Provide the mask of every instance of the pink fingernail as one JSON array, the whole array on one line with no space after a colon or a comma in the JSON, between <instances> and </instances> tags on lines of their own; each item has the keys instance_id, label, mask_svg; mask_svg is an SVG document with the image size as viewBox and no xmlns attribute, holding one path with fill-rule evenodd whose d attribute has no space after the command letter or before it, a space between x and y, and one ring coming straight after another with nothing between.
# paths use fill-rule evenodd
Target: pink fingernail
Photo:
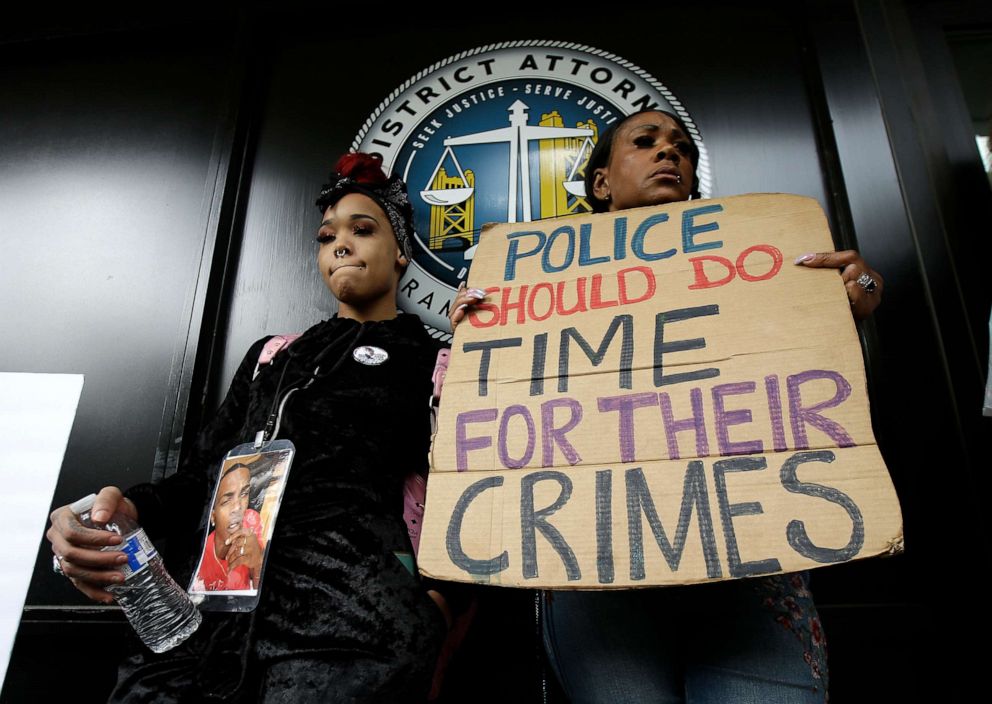
<instances>
[{"instance_id":1,"label":"pink fingernail","mask_svg":"<svg viewBox=\"0 0 992 704\"><path fill-rule=\"evenodd\" d=\"M468 295L481 300L486 297L486 293L480 289L474 288L467 291Z\"/></svg>"},{"instance_id":2,"label":"pink fingernail","mask_svg":"<svg viewBox=\"0 0 992 704\"><path fill-rule=\"evenodd\" d=\"M809 253L801 256L796 259L794 263L798 265L799 264L812 260L816 254Z\"/></svg>"},{"instance_id":3,"label":"pink fingernail","mask_svg":"<svg viewBox=\"0 0 992 704\"><path fill-rule=\"evenodd\" d=\"M458 306L456 310L463 310L467 308L468 304L460 304L462 305Z\"/></svg>"}]
</instances>

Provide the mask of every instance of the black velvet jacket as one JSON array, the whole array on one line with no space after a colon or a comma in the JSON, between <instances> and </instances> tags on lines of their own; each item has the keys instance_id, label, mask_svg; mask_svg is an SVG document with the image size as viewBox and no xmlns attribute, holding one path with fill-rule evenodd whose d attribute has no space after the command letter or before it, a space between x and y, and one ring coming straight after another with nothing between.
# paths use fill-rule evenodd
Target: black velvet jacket
<instances>
[{"instance_id":1,"label":"black velvet jacket","mask_svg":"<svg viewBox=\"0 0 992 704\"><path fill-rule=\"evenodd\" d=\"M140 520L152 539L167 537L170 543L188 545L185 568L174 568L178 580L188 580L202 541L202 526L220 459L234 446L252 440L286 390L303 386L317 369L313 384L294 393L284 408L278 437L292 440L297 448L269 552L259 606L253 614L210 614L188 644L158 659L146 653L125 663L115 697L125 701L182 701L186 690L225 698L272 701L415 701L425 696L445 627L443 617L415 576L409 573L392 553L411 549L402 514L402 485L410 471L426 471L430 435L428 401L438 346L415 315L402 315L393 320L364 323L338 317L315 325L251 379L265 338L249 349L216 416L200 435L179 472L157 484L138 485L125 493L137 504ZM375 367L353 359L354 348L371 344L388 352L388 360ZM188 657L188 667L177 669L176 660ZM154 692L175 694L161 699Z\"/></svg>"}]
</instances>

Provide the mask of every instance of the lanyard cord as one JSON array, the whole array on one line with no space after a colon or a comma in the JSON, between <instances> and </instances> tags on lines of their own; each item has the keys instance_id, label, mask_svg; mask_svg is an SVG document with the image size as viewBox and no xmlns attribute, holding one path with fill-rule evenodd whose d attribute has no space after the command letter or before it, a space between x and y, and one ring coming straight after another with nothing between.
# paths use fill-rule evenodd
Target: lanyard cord
<instances>
[{"instance_id":1,"label":"lanyard cord","mask_svg":"<svg viewBox=\"0 0 992 704\"><path fill-rule=\"evenodd\" d=\"M269 414L264 429L255 434L255 447L259 447L264 443L274 440L278 435L281 424L281 420L284 409L289 399L296 391L308 388L318 377L320 370L320 363L333 347L341 343L341 338L333 341L323 348L314 360L314 369L304 384L288 389L280 399L280 393L293 353L292 349L287 350L288 359L282 370L277 384ZM365 324L360 324L357 332L349 342L345 343L347 347L324 377L332 375L344 362L360 341L366 329Z\"/></svg>"}]
</instances>

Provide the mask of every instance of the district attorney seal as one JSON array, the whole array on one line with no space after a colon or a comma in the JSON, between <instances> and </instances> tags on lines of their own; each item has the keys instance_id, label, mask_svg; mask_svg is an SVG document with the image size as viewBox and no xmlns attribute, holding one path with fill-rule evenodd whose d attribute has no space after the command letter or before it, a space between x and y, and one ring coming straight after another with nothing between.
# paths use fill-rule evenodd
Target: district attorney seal
<instances>
[{"instance_id":1,"label":"district attorney seal","mask_svg":"<svg viewBox=\"0 0 992 704\"><path fill-rule=\"evenodd\" d=\"M414 258L400 283L399 306L420 316L437 337L449 338L448 312L456 287L466 278L482 224L489 222L522 222L588 212L583 183L586 161L600 133L618 119L642 109L660 108L680 115L701 151L697 171L704 198L712 192L711 161L698 129L685 107L666 87L642 69L613 54L575 43L537 40L501 43L475 48L447 58L416 74L381 103L358 133L352 149L382 154L385 171L399 173L408 185L415 212Z\"/></svg>"}]
</instances>

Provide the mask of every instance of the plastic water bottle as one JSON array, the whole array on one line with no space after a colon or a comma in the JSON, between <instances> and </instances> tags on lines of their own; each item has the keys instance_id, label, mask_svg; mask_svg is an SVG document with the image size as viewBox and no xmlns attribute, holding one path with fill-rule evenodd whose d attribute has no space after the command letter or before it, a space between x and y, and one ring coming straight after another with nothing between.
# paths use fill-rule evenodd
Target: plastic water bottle
<instances>
[{"instance_id":1,"label":"plastic water bottle","mask_svg":"<svg viewBox=\"0 0 992 704\"><path fill-rule=\"evenodd\" d=\"M105 547L101 549L122 551L128 555L128 562L121 567L125 577L125 582L106 587L120 606L144 644L157 653L165 652L178 645L195 632L201 623L201 615L186 593L168 573L161 558L143 530L133 518L115 512L107 523L101 524L92 521L91 512L96 496L92 494L73 503L70 508L84 526L111 531L123 536L123 541L118 545Z\"/></svg>"}]
</instances>

